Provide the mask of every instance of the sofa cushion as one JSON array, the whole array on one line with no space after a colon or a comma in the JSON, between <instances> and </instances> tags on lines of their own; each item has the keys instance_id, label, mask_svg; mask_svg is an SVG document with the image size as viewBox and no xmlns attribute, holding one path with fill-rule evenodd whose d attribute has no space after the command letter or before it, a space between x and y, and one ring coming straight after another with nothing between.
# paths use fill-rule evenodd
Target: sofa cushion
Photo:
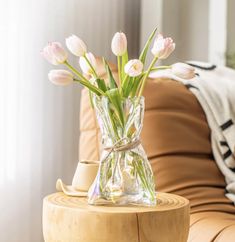
<instances>
[{"instance_id":1,"label":"sofa cushion","mask_svg":"<svg viewBox=\"0 0 235 242\"><path fill-rule=\"evenodd\" d=\"M222 211L235 213L235 208L230 200L225 197L225 181L213 158L210 142L210 130L207 123L205 115L200 105L195 97L185 86L178 82L168 79L159 79L154 81L150 80L145 90L146 102L146 110L143 130L142 133L142 140L153 169L155 175L157 190L168 192L172 192L186 197L190 200L192 213L202 211Z\"/></svg>"},{"instance_id":2,"label":"sofa cushion","mask_svg":"<svg viewBox=\"0 0 235 242\"><path fill-rule=\"evenodd\" d=\"M204 213L200 213L192 214L190 218L190 231L189 235L188 242L212 242L210 241L219 242L231 242L235 241L235 220L234 215L226 213L216 212L202 212Z\"/></svg>"}]
</instances>

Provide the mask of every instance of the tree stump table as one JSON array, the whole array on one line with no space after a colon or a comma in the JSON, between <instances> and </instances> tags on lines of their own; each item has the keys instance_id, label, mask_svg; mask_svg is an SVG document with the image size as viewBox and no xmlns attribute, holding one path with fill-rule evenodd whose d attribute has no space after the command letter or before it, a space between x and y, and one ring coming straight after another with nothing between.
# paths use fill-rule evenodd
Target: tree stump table
<instances>
[{"instance_id":1,"label":"tree stump table","mask_svg":"<svg viewBox=\"0 0 235 242\"><path fill-rule=\"evenodd\" d=\"M157 193L157 205L153 207L125 206L116 207L112 206L92 206L87 204L87 198L83 197L69 197L61 193L54 193L44 198L43 207L43 233L45 242L187 242L189 227L189 201L182 197L176 195L164 193Z\"/></svg>"}]
</instances>

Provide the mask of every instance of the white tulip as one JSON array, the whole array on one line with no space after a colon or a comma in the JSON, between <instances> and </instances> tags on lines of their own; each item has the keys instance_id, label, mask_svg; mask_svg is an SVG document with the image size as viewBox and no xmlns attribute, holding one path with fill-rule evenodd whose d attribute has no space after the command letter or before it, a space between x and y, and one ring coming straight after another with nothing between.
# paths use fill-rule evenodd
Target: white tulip
<instances>
[{"instance_id":1,"label":"white tulip","mask_svg":"<svg viewBox=\"0 0 235 242\"><path fill-rule=\"evenodd\" d=\"M125 34L121 32L116 32L112 40L111 47L112 51L114 54L114 55L118 56L122 56L127 50L127 39Z\"/></svg>"},{"instance_id":2,"label":"white tulip","mask_svg":"<svg viewBox=\"0 0 235 242\"><path fill-rule=\"evenodd\" d=\"M158 34L157 38L155 40L153 47L151 51L153 55L158 57L160 59L165 59L173 52L175 48L175 44L171 38L162 38L164 37L160 34Z\"/></svg>"},{"instance_id":3,"label":"white tulip","mask_svg":"<svg viewBox=\"0 0 235 242\"><path fill-rule=\"evenodd\" d=\"M68 57L66 52L62 46L61 43L57 42L49 42L47 46L46 45L42 51L41 50L41 55L49 62L54 65L58 65L63 63L67 60L67 56Z\"/></svg>"},{"instance_id":4,"label":"white tulip","mask_svg":"<svg viewBox=\"0 0 235 242\"><path fill-rule=\"evenodd\" d=\"M86 59L82 56L81 58L80 56L79 63L81 68L84 74L91 75L93 75L94 74L92 69L89 64L88 64ZM97 64L96 60L94 56L91 52L89 52L85 54L86 58L87 58L94 69L95 70L96 70Z\"/></svg>"},{"instance_id":5,"label":"white tulip","mask_svg":"<svg viewBox=\"0 0 235 242\"><path fill-rule=\"evenodd\" d=\"M195 68L187 64L183 63L176 63L172 65L172 73L177 76L184 79L193 79L191 78L195 77Z\"/></svg>"},{"instance_id":6,"label":"white tulip","mask_svg":"<svg viewBox=\"0 0 235 242\"><path fill-rule=\"evenodd\" d=\"M143 64L140 60L136 59L132 59L134 60L127 61L129 62L125 65L124 70L126 74L132 77L134 77L139 76L142 72L143 68Z\"/></svg>"},{"instance_id":7,"label":"white tulip","mask_svg":"<svg viewBox=\"0 0 235 242\"><path fill-rule=\"evenodd\" d=\"M70 52L76 56L80 56L79 57L84 55L87 51L87 47L85 43L84 43L82 39L81 39L75 35L73 35L67 38L66 39L66 44L67 48L71 51Z\"/></svg>"},{"instance_id":8,"label":"white tulip","mask_svg":"<svg viewBox=\"0 0 235 242\"><path fill-rule=\"evenodd\" d=\"M72 73L68 72L70 71L64 70L51 70L48 75L49 80L53 83L57 85L61 85L64 86L69 84L73 82L73 77Z\"/></svg>"}]
</instances>

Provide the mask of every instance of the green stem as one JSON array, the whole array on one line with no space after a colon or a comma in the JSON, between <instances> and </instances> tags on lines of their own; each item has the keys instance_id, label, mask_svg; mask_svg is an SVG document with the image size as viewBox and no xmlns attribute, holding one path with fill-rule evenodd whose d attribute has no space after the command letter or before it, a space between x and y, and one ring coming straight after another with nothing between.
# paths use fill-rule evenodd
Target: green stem
<instances>
[{"instance_id":1,"label":"green stem","mask_svg":"<svg viewBox=\"0 0 235 242\"><path fill-rule=\"evenodd\" d=\"M171 66L157 66L159 67L154 67L150 70L153 71L162 70L167 69L171 69Z\"/></svg>"},{"instance_id":2,"label":"green stem","mask_svg":"<svg viewBox=\"0 0 235 242\"><path fill-rule=\"evenodd\" d=\"M115 120L114 122L113 114L109 108L108 107L108 111L111 123L114 133L115 139L118 140L119 140L119 138L117 130L117 125L115 125ZM112 133L111 131L110 133Z\"/></svg>"},{"instance_id":3,"label":"green stem","mask_svg":"<svg viewBox=\"0 0 235 242\"><path fill-rule=\"evenodd\" d=\"M72 72L78 76L81 80L89 82L84 76L83 78L83 75L79 72L71 65L66 61L64 63Z\"/></svg>"},{"instance_id":4,"label":"green stem","mask_svg":"<svg viewBox=\"0 0 235 242\"><path fill-rule=\"evenodd\" d=\"M141 158L138 159L139 155L135 153L136 152L133 152L134 156L136 154L136 157L137 159L134 164L135 164L137 173L138 173L141 180L142 181L142 185L150 192L152 200L154 200L155 196L155 192L154 191L150 185L146 177L146 175L143 169L143 165L141 163Z\"/></svg>"},{"instance_id":5,"label":"green stem","mask_svg":"<svg viewBox=\"0 0 235 242\"><path fill-rule=\"evenodd\" d=\"M121 56L117 56L118 68L118 73L120 86L122 84L121 71L122 71L121 68Z\"/></svg>"},{"instance_id":6,"label":"green stem","mask_svg":"<svg viewBox=\"0 0 235 242\"><path fill-rule=\"evenodd\" d=\"M81 79L79 79L73 78L75 79L73 80L78 82L84 86L85 86L89 89L95 93L99 96L101 95L105 95L105 93L101 90L95 86L90 83L87 79L72 66L66 61L64 64L75 74Z\"/></svg>"},{"instance_id":7,"label":"green stem","mask_svg":"<svg viewBox=\"0 0 235 242\"><path fill-rule=\"evenodd\" d=\"M82 56L84 57L87 63L91 69L93 74L97 80L98 76L94 68L87 57L85 56L87 55Z\"/></svg>"},{"instance_id":8,"label":"green stem","mask_svg":"<svg viewBox=\"0 0 235 242\"><path fill-rule=\"evenodd\" d=\"M140 89L138 97L139 96L140 98L140 95L141 97L145 86L145 85L147 78L152 68L158 59L157 55L152 61L149 67L146 72L146 73L143 78Z\"/></svg>"},{"instance_id":9,"label":"green stem","mask_svg":"<svg viewBox=\"0 0 235 242\"><path fill-rule=\"evenodd\" d=\"M122 73L121 71L122 77L121 75L122 81L124 79L126 74L125 73L124 68L126 64L128 61L128 53L127 50L124 54L124 55L121 56L121 67Z\"/></svg>"},{"instance_id":10,"label":"green stem","mask_svg":"<svg viewBox=\"0 0 235 242\"><path fill-rule=\"evenodd\" d=\"M105 96L105 93L101 90L95 86L91 84L88 82L82 81L84 80L74 78L73 80L80 83L82 85L86 87L91 91L95 93L96 95L101 96L99 95Z\"/></svg>"}]
</instances>

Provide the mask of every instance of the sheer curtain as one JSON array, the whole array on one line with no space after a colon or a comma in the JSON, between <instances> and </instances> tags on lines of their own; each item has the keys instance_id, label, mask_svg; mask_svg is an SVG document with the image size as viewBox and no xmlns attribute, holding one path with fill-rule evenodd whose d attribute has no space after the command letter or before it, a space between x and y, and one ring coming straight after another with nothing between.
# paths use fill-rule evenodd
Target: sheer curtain
<instances>
[{"instance_id":1,"label":"sheer curtain","mask_svg":"<svg viewBox=\"0 0 235 242\"><path fill-rule=\"evenodd\" d=\"M48 40L58 40L64 44L64 37L74 33L81 36L87 43L91 50L99 55L103 53L110 59L110 41L114 32L119 30L128 31L129 40L133 42L131 51L132 56L138 51L139 1L111 0L42 0L38 1L26 0L17 1L11 0L0 1L0 84L0 200L0 242L36 242L43 241L41 230L41 220L42 198L47 194L55 191L55 182L58 177L63 178L66 182L70 183L77 161L77 153L79 129L79 105L80 87L73 85L66 87L53 86L47 79L47 72L52 67L40 57L39 53ZM73 64L77 64L77 60L73 60Z\"/></svg>"},{"instance_id":2,"label":"sheer curtain","mask_svg":"<svg viewBox=\"0 0 235 242\"><path fill-rule=\"evenodd\" d=\"M233 52L235 35L234 20L234 16L235 1L233 0L224 1L218 0L159 0L142 0L141 15L141 46L143 46L146 37L153 27L157 25L159 30L165 35L173 38L176 44L176 48L174 52L166 62L167 63L171 63L179 61L193 60L208 61L218 65L224 65L226 61L226 50Z\"/></svg>"}]
</instances>

